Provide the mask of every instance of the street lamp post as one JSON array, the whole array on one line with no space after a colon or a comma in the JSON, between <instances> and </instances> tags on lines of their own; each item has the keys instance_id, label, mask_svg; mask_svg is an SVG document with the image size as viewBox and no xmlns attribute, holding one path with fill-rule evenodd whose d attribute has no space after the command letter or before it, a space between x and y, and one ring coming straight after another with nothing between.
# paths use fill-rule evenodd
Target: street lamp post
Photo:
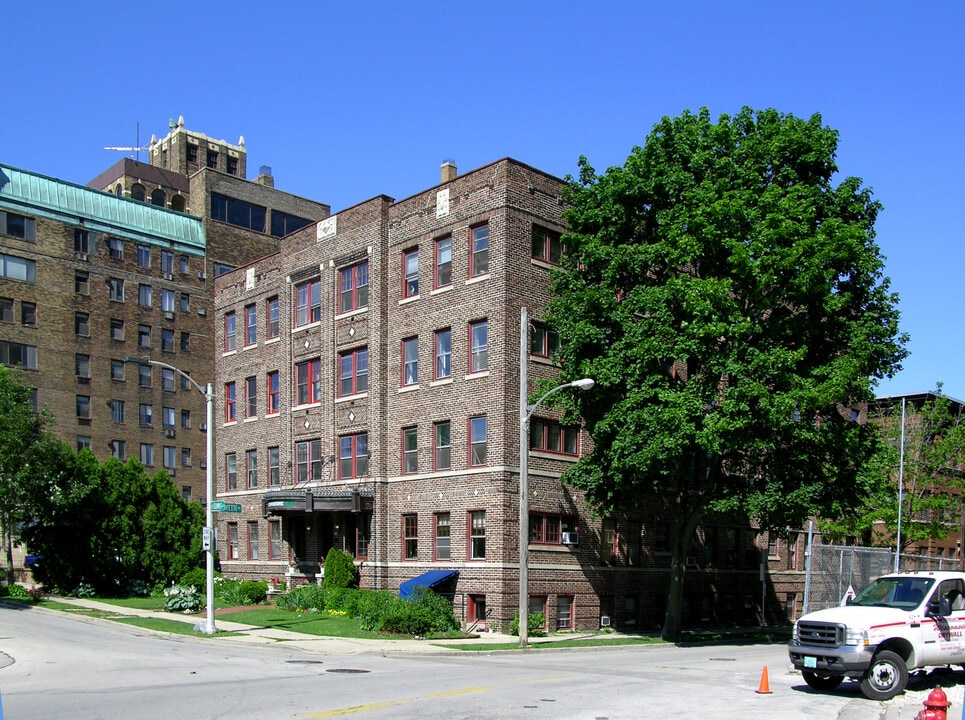
<instances>
[{"instance_id":1,"label":"street lamp post","mask_svg":"<svg viewBox=\"0 0 965 720\"><path fill-rule=\"evenodd\" d=\"M528 482L529 422L533 413L547 397L560 390L573 387L585 390L592 388L596 382L592 379L586 378L558 385L544 394L533 404L528 404L528 309L522 306L520 320L520 405L519 464L520 471L519 490L519 617L518 625L519 637L519 647L525 649L528 645L528 554L529 534L528 530L529 514Z\"/></svg>"},{"instance_id":2,"label":"street lamp post","mask_svg":"<svg viewBox=\"0 0 965 720\"><path fill-rule=\"evenodd\" d=\"M167 363L140 357L126 357L124 362L142 365L153 365L172 370L188 381L202 394L206 402L206 525L204 532L208 539L206 555L206 622L196 624L195 629L207 634L214 634L216 630L214 611L214 559L216 548L212 503L214 494L213 463L214 447L213 443L214 429L214 400L213 387L210 382L204 389L190 375Z\"/></svg>"}]
</instances>

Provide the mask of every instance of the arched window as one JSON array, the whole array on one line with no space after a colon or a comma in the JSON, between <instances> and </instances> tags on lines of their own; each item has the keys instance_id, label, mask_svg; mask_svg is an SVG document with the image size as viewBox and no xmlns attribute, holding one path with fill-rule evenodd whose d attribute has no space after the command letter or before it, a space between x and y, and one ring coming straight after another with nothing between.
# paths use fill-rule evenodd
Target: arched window
<instances>
[{"instance_id":1,"label":"arched window","mask_svg":"<svg viewBox=\"0 0 965 720\"><path fill-rule=\"evenodd\" d=\"M136 182L131 188L131 195L132 199L144 202L146 198L146 190L144 186Z\"/></svg>"},{"instance_id":2,"label":"arched window","mask_svg":"<svg viewBox=\"0 0 965 720\"><path fill-rule=\"evenodd\" d=\"M119 197L123 197L123 184L119 183L115 186L114 190L114 194Z\"/></svg>"},{"instance_id":3,"label":"arched window","mask_svg":"<svg viewBox=\"0 0 965 720\"><path fill-rule=\"evenodd\" d=\"M177 195L172 196L170 205L173 210L180 212L185 212L186 202L184 196L179 194L175 194Z\"/></svg>"},{"instance_id":4,"label":"arched window","mask_svg":"<svg viewBox=\"0 0 965 720\"><path fill-rule=\"evenodd\" d=\"M157 206L162 207L166 207L166 195L164 191L159 188L152 191L151 196L151 204Z\"/></svg>"}]
</instances>

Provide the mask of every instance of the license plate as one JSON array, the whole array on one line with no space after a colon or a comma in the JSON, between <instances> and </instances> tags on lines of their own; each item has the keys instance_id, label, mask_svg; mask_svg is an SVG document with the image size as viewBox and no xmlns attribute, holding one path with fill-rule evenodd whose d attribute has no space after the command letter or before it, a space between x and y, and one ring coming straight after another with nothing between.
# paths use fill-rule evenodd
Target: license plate
<instances>
[{"instance_id":1,"label":"license plate","mask_svg":"<svg viewBox=\"0 0 965 720\"><path fill-rule=\"evenodd\" d=\"M804 656L804 668L817 668L817 658L810 656Z\"/></svg>"}]
</instances>

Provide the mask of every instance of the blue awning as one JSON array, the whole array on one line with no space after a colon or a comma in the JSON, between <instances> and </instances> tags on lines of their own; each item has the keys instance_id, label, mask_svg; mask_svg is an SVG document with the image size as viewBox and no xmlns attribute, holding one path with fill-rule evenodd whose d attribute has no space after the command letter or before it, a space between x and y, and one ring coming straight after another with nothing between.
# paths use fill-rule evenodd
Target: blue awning
<instances>
[{"instance_id":1,"label":"blue awning","mask_svg":"<svg viewBox=\"0 0 965 720\"><path fill-rule=\"evenodd\" d=\"M400 598L405 599L411 599L417 588L422 587L435 590L450 581L454 584L459 572L458 570L432 570L414 578L401 583L399 591Z\"/></svg>"}]
</instances>

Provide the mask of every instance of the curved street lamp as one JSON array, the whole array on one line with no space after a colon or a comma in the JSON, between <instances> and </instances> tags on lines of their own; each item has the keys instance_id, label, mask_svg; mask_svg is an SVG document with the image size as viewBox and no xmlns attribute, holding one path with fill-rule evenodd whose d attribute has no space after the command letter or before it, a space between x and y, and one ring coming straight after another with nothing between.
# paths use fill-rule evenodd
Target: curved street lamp
<instances>
[{"instance_id":1,"label":"curved street lamp","mask_svg":"<svg viewBox=\"0 0 965 720\"><path fill-rule=\"evenodd\" d=\"M546 392L534 404L528 404L528 327L527 308L522 306L520 329L521 333L520 350L520 409L519 462L520 471L519 492L519 618L518 626L519 638L519 647L525 649L528 645L528 577L529 511L528 484L529 421L533 413L550 395L567 388L587 390L595 386L595 379L585 378L559 385Z\"/></svg>"}]
</instances>

